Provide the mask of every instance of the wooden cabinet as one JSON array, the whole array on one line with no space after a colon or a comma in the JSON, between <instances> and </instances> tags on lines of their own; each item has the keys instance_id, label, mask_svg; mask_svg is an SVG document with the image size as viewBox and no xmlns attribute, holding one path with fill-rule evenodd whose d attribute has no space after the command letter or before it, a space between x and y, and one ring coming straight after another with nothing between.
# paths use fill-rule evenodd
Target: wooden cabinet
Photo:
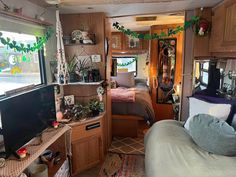
<instances>
[{"instance_id":1,"label":"wooden cabinet","mask_svg":"<svg viewBox=\"0 0 236 177\"><path fill-rule=\"evenodd\" d=\"M76 122L69 124L72 128L71 140L72 142L72 175L74 176L83 171L90 168L99 163L103 160L103 155L104 157L103 150L103 123L104 115L99 116L83 122Z\"/></svg>"},{"instance_id":2,"label":"wooden cabinet","mask_svg":"<svg viewBox=\"0 0 236 177\"><path fill-rule=\"evenodd\" d=\"M221 4L213 9L212 24L212 29L210 41L210 52L212 52L214 56L235 56L236 48L236 19L235 21L236 15L236 1L234 0L227 0L229 1L225 1Z\"/></svg>"},{"instance_id":3,"label":"wooden cabinet","mask_svg":"<svg viewBox=\"0 0 236 177\"><path fill-rule=\"evenodd\" d=\"M95 165L99 163L100 161L100 152L99 148L101 143L101 137L97 136L91 136L93 137L86 138L76 141L72 142L72 155L73 153L72 160L72 173L74 174L78 173Z\"/></svg>"},{"instance_id":4,"label":"wooden cabinet","mask_svg":"<svg viewBox=\"0 0 236 177\"><path fill-rule=\"evenodd\" d=\"M148 52L149 50L149 40L139 39L130 37L120 32L113 32L112 35L112 40L111 45L113 54L114 53L141 53ZM137 33L139 33L146 34L150 32L148 31L141 31Z\"/></svg>"}]
</instances>

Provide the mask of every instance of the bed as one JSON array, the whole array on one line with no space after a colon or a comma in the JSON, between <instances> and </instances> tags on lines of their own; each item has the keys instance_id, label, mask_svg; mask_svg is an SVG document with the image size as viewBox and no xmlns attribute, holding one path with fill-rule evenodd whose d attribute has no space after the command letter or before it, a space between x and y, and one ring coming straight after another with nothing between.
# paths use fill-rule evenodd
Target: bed
<instances>
[{"instance_id":1,"label":"bed","mask_svg":"<svg viewBox=\"0 0 236 177\"><path fill-rule=\"evenodd\" d=\"M166 121L161 121L153 125L151 129L148 132L145 137L145 171L147 177L236 177L236 157L231 157L213 154L203 150L196 144L193 141L191 137L184 128L182 123L174 120L164 120Z\"/></svg>"},{"instance_id":2,"label":"bed","mask_svg":"<svg viewBox=\"0 0 236 177\"><path fill-rule=\"evenodd\" d=\"M129 88L121 87L116 88L111 90L112 96L112 108L113 130L113 135L116 136L129 136L133 137L137 136L138 131L138 127L139 121L144 121L148 123L146 124L152 125L154 122L155 118L155 114L153 109L152 104L151 98L149 93L149 89L145 84L141 82L137 82L134 87ZM118 99L116 98L122 98L120 99L116 100Z\"/></svg>"}]
</instances>

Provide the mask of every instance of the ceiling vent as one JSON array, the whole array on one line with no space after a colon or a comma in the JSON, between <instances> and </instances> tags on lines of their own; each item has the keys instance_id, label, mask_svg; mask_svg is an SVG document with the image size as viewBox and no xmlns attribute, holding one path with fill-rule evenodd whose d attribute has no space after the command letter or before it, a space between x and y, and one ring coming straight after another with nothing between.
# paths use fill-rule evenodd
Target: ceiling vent
<instances>
[{"instance_id":1,"label":"ceiling vent","mask_svg":"<svg viewBox=\"0 0 236 177\"><path fill-rule=\"evenodd\" d=\"M143 21L156 21L157 17L158 16L146 16L142 17L136 17L136 21L138 22Z\"/></svg>"}]
</instances>

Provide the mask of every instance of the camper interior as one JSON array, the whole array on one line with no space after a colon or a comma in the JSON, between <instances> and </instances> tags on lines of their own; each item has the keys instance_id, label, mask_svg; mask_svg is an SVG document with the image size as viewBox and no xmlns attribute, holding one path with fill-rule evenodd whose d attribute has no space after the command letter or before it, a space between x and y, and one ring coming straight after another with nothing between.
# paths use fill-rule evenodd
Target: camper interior
<instances>
[{"instance_id":1,"label":"camper interior","mask_svg":"<svg viewBox=\"0 0 236 177\"><path fill-rule=\"evenodd\" d=\"M0 0L0 177L165 177L235 177L236 153L236 10L236 0L83 0Z\"/></svg>"}]
</instances>

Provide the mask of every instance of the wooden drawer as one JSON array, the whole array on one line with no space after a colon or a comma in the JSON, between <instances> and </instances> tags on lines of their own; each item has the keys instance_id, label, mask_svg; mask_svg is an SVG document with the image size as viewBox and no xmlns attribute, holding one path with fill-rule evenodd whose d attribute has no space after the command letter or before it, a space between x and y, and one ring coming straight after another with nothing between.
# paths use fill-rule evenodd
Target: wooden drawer
<instances>
[{"instance_id":1,"label":"wooden drawer","mask_svg":"<svg viewBox=\"0 0 236 177\"><path fill-rule=\"evenodd\" d=\"M90 122L90 123L77 126L73 126L72 129L72 136L71 138L72 142L83 138L89 137L94 135L98 135L102 133L101 128L101 122L99 121L95 121L97 122Z\"/></svg>"}]
</instances>

